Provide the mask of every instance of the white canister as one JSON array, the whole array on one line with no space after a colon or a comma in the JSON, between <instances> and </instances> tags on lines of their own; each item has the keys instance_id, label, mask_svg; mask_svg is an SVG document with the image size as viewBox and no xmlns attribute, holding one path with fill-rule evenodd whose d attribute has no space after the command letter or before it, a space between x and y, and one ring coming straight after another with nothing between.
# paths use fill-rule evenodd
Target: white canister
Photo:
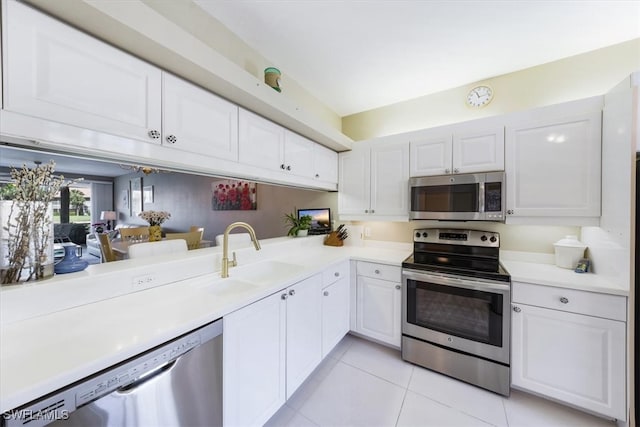
<instances>
[{"instance_id":1,"label":"white canister","mask_svg":"<svg viewBox=\"0 0 640 427\"><path fill-rule=\"evenodd\" d=\"M584 257L584 251L588 247L578 240L577 236L569 235L554 244L556 265L562 268L572 269L576 267L580 259Z\"/></svg>"}]
</instances>

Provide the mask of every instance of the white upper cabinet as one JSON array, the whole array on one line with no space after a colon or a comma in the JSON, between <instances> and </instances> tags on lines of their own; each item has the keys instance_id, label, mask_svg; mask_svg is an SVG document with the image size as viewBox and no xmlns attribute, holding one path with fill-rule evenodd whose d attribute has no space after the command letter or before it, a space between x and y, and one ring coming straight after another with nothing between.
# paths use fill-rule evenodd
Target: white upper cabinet
<instances>
[{"instance_id":1,"label":"white upper cabinet","mask_svg":"<svg viewBox=\"0 0 640 427\"><path fill-rule=\"evenodd\" d=\"M314 172L314 179L324 182L331 183L338 183L338 153L319 144L314 144L313 150Z\"/></svg>"},{"instance_id":2,"label":"white upper cabinet","mask_svg":"<svg viewBox=\"0 0 640 427\"><path fill-rule=\"evenodd\" d=\"M507 222L514 222L521 218L550 217L560 218L560 222L582 225L596 225L600 215L601 143L601 98L561 104L511 116L506 132Z\"/></svg>"},{"instance_id":3,"label":"white upper cabinet","mask_svg":"<svg viewBox=\"0 0 640 427\"><path fill-rule=\"evenodd\" d=\"M239 161L243 164L260 167L271 172L278 172L284 176L306 178L336 184L337 154L327 149L333 156L327 153L316 143L255 114L240 108L239 117ZM321 174L327 178L322 178Z\"/></svg>"},{"instance_id":4,"label":"white upper cabinet","mask_svg":"<svg viewBox=\"0 0 640 427\"><path fill-rule=\"evenodd\" d=\"M504 170L504 128L501 124L500 126L492 126L486 129L481 128L477 129L470 128L468 129L461 129L453 133L453 160L452 169L453 173L470 173L496 171Z\"/></svg>"},{"instance_id":5,"label":"white upper cabinet","mask_svg":"<svg viewBox=\"0 0 640 427\"><path fill-rule=\"evenodd\" d=\"M284 149L285 129L274 123L244 109L239 108L239 161L244 164L252 165L273 170L280 169L284 162Z\"/></svg>"},{"instance_id":6,"label":"white upper cabinet","mask_svg":"<svg viewBox=\"0 0 640 427\"><path fill-rule=\"evenodd\" d=\"M281 169L293 175L307 177L311 178L315 176L314 169L314 142L297 134L287 130L285 131L284 148L284 159L280 166Z\"/></svg>"},{"instance_id":7,"label":"white upper cabinet","mask_svg":"<svg viewBox=\"0 0 640 427\"><path fill-rule=\"evenodd\" d=\"M358 143L362 145L352 151L339 154L339 208L340 218L346 220L380 220L403 221L408 220L409 143L385 143L377 142L372 144L366 143Z\"/></svg>"},{"instance_id":8,"label":"white upper cabinet","mask_svg":"<svg viewBox=\"0 0 640 427\"><path fill-rule=\"evenodd\" d=\"M231 103L211 93L172 75L163 73L163 145L182 151L234 161L238 161L238 107Z\"/></svg>"},{"instance_id":9,"label":"white upper cabinet","mask_svg":"<svg viewBox=\"0 0 640 427\"><path fill-rule=\"evenodd\" d=\"M452 168L453 140L451 133L441 134L438 131L434 132L424 132L427 134L410 142L410 177L420 176L441 175L450 173Z\"/></svg>"},{"instance_id":10,"label":"white upper cabinet","mask_svg":"<svg viewBox=\"0 0 640 427\"><path fill-rule=\"evenodd\" d=\"M473 122L438 128L412 134L410 146L411 155L410 168L410 177L494 171L504 170L504 126L495 124L495 119L491 119L488 123Z\"/></svg>"},{"instance_id":11,"label":"white upper cabinet","mask_svg":"<svg viewBox=\"0 0 640 427\"><path fill-rule=\"evenodd\" d=\"M161 119L161 73L159 69L17 2L7 1L4 12L7 16L3 21L7 27L3 41L4 65L4 108L11 111L75 126L139 140L160 143Z\"/></svg>"}]
</instances>

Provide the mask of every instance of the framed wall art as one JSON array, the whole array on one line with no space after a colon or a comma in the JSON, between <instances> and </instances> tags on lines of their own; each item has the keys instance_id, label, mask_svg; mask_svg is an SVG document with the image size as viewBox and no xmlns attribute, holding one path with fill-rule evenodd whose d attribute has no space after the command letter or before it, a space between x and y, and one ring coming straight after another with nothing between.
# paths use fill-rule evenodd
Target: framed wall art
<instances>
[{"instance_id":1,"label":"framed wall art","mask_svg":"<svg viewBox=\"0 0 640 427\"><path fill-rule=\"evenodd\" d=\"M154 187L152 186L144 186L143 189L143 204L154 203Z\"/></svg>"},{"instance_id":2,"label":"framed wall art","mask_svg":"<svg viewBox=\"0 0 640 427\"><path fill-rule=\"evenodd\" d=\"M221 180L213 181L211 185L212 189L212 210L257 210L257 184L254 182L225 179Z\"/></svg>"}]
</instances>

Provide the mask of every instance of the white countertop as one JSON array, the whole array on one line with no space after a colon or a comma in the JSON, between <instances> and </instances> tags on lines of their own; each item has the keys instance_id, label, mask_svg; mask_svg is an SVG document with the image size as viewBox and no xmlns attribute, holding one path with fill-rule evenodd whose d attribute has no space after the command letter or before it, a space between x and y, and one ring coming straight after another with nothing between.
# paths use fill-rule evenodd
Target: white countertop
<instances>
[{"instance_id":1,"label":"white countertop","mask_svg":"<svg viewBox=\"0 0 640 427\"><path fill-rule=\"evenodd\" d=\"M258 253L252 249L237 249L239 266L230 270L230 279L219 279L220 248L203 249L168 259L159 258L153 265L138 259L93 266L84 271L13 289L4 288L0 294L3 313L0 335L0 413L10 410L172 339L321 271L335 263L351 259L398 265L411 253L411 245L383 244L373 247L354 246L332 247L322 245L322 236L303 239L270 239L262 242L263 250ZM232 287L234 276L241 276L244 268L258 268L258 262L273 260L302 266L291 273L256 289L240 289ZM133 291L132 280L151 275L158 286L140 291ZM192 277L176 282L179 275Z\"/></svg>"},{"instance_id":2,"label":"white countertop","mask_svg":"<svg viewBox=\"0 0 640 427\"><path fill-rule=\"evenodd\" d=\"M591 273L577 273L571 269L561 268L550 262L552 255L547 257L533 254L515 253L501 253L501 263L510 275L512 282L521 282L581 290L591 292L596 292L616 295L629 296L629 289L621 281L617 281L613 278ZM532 257L532 262L524 260Z\"/></svg>"}]
</instances>

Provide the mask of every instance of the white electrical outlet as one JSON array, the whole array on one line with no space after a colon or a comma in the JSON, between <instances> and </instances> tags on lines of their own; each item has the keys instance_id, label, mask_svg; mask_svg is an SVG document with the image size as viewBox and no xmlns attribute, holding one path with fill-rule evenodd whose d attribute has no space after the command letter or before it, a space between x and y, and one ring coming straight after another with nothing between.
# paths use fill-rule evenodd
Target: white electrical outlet
<instances>
[{"instance_id":1,"label":"white electrical outlet","mask_svg":"<svg viewBox=\"0 0 640 427\"><path fill-rule=\"evenodd\" d=\"M364 236L367 237L371 237L371 231L370 227L364 227Z\"/></svg>"},{"instance_id":2,"label":"white electrical outlet","mask_svg":"<svg viewBox=\"0 0 640 427\"><path fill-rule=\"evenodd\" d=\"M137 276L132 279L132 285L134 289L139 290L155 286L156 278L154 274L148 274L146 275Z\"/></svg>"}]
</instances>

